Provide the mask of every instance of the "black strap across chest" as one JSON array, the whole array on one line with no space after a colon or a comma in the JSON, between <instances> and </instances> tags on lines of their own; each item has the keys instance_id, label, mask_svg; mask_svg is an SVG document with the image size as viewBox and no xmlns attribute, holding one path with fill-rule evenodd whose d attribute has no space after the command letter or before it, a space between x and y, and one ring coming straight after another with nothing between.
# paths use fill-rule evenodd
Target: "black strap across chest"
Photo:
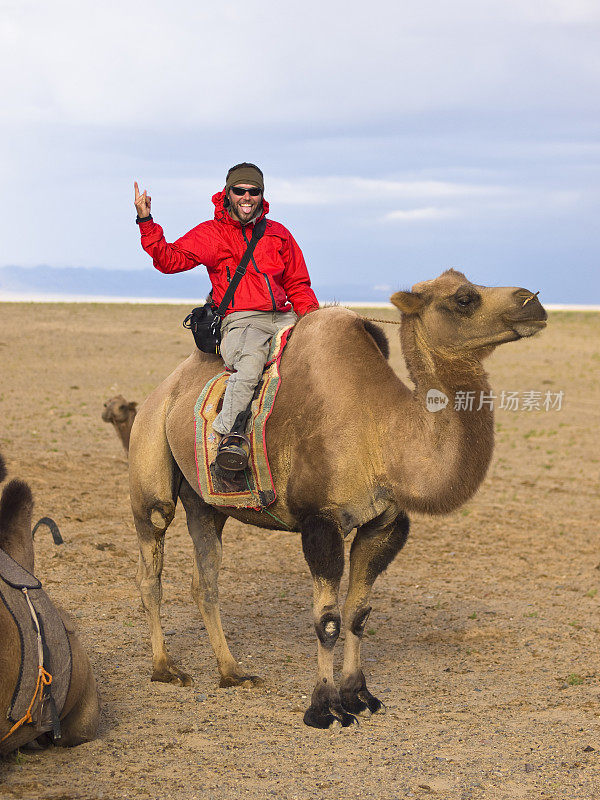
<instances>
[{"instance_id":1,"label":"black strap across chest","mask_svg":"<svg viewBox=\"0 0 600 800\"><path fill-rule=\"evenodd\" d=\"M266 228L267 221L264 217L254 225L253 233L242 258L215 313L216 317L223 318L227 310L232 299L236 289L245 273L249 262L252 256L257 243L264 233Z\"/></svg>"}]
</instances>

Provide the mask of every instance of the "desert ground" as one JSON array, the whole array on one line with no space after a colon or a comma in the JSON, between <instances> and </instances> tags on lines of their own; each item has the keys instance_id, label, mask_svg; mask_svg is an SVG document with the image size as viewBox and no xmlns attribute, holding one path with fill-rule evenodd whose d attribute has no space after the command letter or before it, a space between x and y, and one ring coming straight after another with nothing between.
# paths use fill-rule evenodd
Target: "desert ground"
<instances>
[{"instance_id":1,"label":"desert ground","mask_svg":"<svg viewBox=\"0 0 600 800\"><path fill-rule=\"evenodd\" d=\"M600 539L598 526L600 313L551 312L547 329L540 336L501 347L487 363L494 392L517 392L522 405L527 392L551 393L554 404L562 391L561 408L497 409L495 457L481 490L465 507L445 518L413 516L408 544L375 585L363 653L368 687L387 704L387 713L334 732L309 729L301 721L313 687L316 665L316 641L311 618L311 582L297 533L261 531L231 520L225 525L221 604L225 629L237 659L265 681L263 688L219 689L216 665L199 613L190 596L192 548L181 509L167 534L163 616L171 652L194 678L193 688L150 683L150 639L135 583L137 545L128 502L127 461L112 427L100 420L104 400L118 393L139 402L192 350L191 334L180 326L189 308L159 305L50 304L0 303L0 444L11 476L29 480L36 500L35 519L48 514L57 521L66 543L56 548L46 530L36 536L37 572L49 594L73 615L96 672L103 706L98 739L76 748L17 753L0 763L0 797L64 800L279 798L302 800L331 797L388 800L400 798L571 800L600 798ZM386 324L395 370L405 373L396 326ZM397 320L396 311L361 310L367 315Z\"/></svg>"}]
</instances>

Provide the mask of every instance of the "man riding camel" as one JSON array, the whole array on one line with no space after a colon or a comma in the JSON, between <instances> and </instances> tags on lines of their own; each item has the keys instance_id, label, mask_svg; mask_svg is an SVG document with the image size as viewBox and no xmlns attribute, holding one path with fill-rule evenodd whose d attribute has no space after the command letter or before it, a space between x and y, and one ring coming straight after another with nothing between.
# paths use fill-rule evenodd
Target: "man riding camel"
<instances>
[{"instance_id":1,"label":"man riding camel","mask_svg":"<svg viewBox=\"0 0 600 800\"><path fill-rule=\"evenodd\" d=\"M263 371L268 356L271 338L280 330L291 325L300 317L320 307L312 288L303 255L290 232L278 222L267 220L264 233L256 245L246 272L237 287L221 324L221 354L228 370L234 370L227 384L221 411L213 423L214 430L222 436L215 461L222 469L239 470L247 466L247 451L240 446L239 432L231 434L237 415L247 409ZM228 170L224 189L211 197L215 207L214 219L201 223L172 244L166 242L162 229L151 217L151 198L134 183L136 209L142 247L153 259L154 266L163 273L177 273L202 265L206 266L212 285L212 305L218 307L250 241L256 224L269 213L269 203L263 198L264 180L262 171L255 164L241 163Z\"/></svg>"}]
</instances>

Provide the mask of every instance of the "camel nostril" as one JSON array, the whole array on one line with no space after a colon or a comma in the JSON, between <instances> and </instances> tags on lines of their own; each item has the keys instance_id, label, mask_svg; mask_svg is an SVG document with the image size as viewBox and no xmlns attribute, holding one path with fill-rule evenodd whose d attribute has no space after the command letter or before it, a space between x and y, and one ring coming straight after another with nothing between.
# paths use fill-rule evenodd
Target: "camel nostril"
<instances>
[{"instance_id":1,"label":"camel nostril","mask_svg":"<svg viewBox=\"0 0 600 800\"><path fill-rule=\"evenodd\" d=\"M523 322L527 321L539 323L547 321L547 313L538 298L539 291L533 292L524 288L515 289L512 295L515 304L511 310L506 313L506 319L510 322L518 321Z\"/></svg>"}]
</instances>

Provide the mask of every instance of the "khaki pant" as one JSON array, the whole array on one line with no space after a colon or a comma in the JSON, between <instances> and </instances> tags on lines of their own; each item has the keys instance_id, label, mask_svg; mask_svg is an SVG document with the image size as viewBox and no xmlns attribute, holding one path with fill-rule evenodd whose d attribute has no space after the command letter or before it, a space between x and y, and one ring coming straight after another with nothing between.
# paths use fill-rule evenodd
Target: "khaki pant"
<instances>
[{"instance_id":1,"label":"khaki pant","mask_svg":"<svg viewBox=\"0 0 600 800\"><path fill-rule=\"evenodd\" d=\"M222 434L229 433L239 412L246 409L258 384L268 357L271 339L278 331L295 323L297 318L293 312L239 311L227 315L221 326L221 354L227 368L235 370L229 379L224 396L222 409L213 424L213 429Z\"/></svg>"}]
</instances>

